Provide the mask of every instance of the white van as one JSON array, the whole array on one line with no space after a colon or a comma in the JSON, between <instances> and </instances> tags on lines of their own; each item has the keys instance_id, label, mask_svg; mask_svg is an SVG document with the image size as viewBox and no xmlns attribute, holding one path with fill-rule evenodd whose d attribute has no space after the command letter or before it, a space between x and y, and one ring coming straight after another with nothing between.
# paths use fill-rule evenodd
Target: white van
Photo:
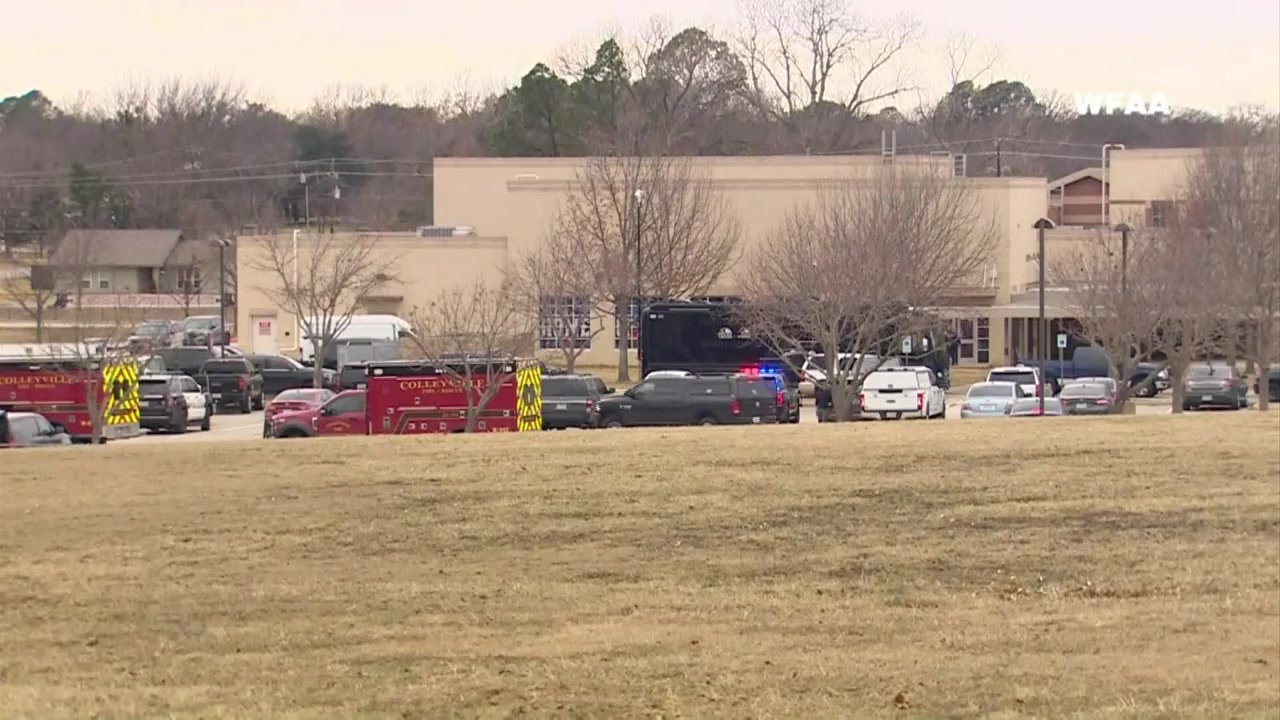
<instances>
[{"instance_id":1,"label":"white van","mask_svg":"<svg viewBox=\"0 0 1280 720\"><path fill-rule=\"evenodd\" d=\"M925 367L911 366L876 370L864 379L860 401L863 418L897 419L922 418L926 419L945 418L946 406L945 390L939 387L931 370Z\"/></svg>"},{"instance_id":2,"label":"white van","mask_svg":"<svg viewBox=\"0 0 1280 720\"><path fill-rule=\"evenodd\" d=\"M411 337L413 333L412 325L400 317L394 315L373 314L369 315L352 315L344 329L335 335L334 340L352 339L367 340L398 341L405 337ZM314 347L304 325L300 332L301 360L304 364L309 363L314 359ZM323 318L313 318L312 327L319 328L323 323Z\"/></svg>"}]
</instances>

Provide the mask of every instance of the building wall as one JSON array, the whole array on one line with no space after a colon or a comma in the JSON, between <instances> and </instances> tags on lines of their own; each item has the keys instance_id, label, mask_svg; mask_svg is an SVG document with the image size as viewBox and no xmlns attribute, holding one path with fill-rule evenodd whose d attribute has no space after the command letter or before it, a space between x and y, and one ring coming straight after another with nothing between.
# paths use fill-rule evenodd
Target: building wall
<instances>
[{"instance_id":1,"label":"building wall","mask_svg":"<svg viewBox=\"0 0 1280 720\"><path fill-rule=\"evenodd\" d=\"M478 237L418 238L408 234L384 234L378 242L400 257L400 283L365 311L394 312L404 317L452 284L497 279L504 262L539 246L572 187L582 159L484 159L454 158L435 161L435 220L438 225L474 226ZM1037 178L978 178L956 180L974 189L982 218L996 229L990 261L968 287L957 289L956 307L945 310L949 316L974 328L981 320L987 324L985 362L995 362L1006 356L1003 328L991 310L1024 289L1028 281L1027 254L1035 250L1035 221L1047 214L1047 181ZM723 194L742 226L742 252L748 252L780 227L791 210L815 199L818 186L836 179L871 177L883 168L880 157L700 158L698 170ZM296 349L294 317L273 305L261 288L274 280L257 268L262 249L255 238L241 238L238 259L238 323L241 344L254 349ZM596 319L597 336L580 363L597 366L617 364L613 318ZM898 158L900 164L934 165L950 171L949 158ZM732 294L735 288L732 270L711 293ZM971 361L978 362L976 336ZM299 247L305 264L305 235Z\"/></svg>"},{"instance_id":2,"label":"building wall","mask_svg":"<svg viewBox=\"0 0 1280 720\"><path fill-rule=\"evenodd\" d=\"M1110 167L1108 174L1110 189L1111 221L1113 225L1125 222L1136 227L1147 225L1150 221L1150 209L1153 202L1176 200L1196 162L1204 155L1201 148L1172 148L1164 149L1117 150L1110 153Z\"/></svg>"},{"instance_id":3,"label":"building wall","mask_svg":"<svg viewBox=\"0 0 1280 720\"><path fill-rule=\"evenodd\" d=\"M507 256L506 238L463 237L420 238L410 233L387 233L376 236L377 251L396 259L395 281L385 284L357 312L364 313L395 314L409 320L414 308L428 304L442 292L457 285L496 280L500 275ZM237 317L238 339L243 347L261 352L281 351L288 352L298 349L295 314L275 305L265 288L280 287L282 280L277 273L263 269L268 237L242 237L239 242L237 257ZM314 246L307 234L299 234L298 263L305 268ZM280 235L280 241L291 242L288 235Z\"/></svg>"},{"instance_id":4,"label":"building wall","mask_svg":"<svg viewBox=\"0 0 1280 720\"><path fill-rule=\"evenodd\" d=\"M1050 219L1059 225L1082 226L1095 226L1104 224L1103 187L1102 183L1098 178L1087 177L1065 185L1057 191L1051 193Z\"/></svg>"}]
</instances>

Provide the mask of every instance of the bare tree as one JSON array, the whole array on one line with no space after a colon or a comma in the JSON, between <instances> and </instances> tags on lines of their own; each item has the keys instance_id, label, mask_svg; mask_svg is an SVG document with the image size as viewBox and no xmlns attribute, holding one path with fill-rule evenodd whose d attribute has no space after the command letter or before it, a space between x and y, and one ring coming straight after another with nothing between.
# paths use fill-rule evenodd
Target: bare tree
<instances>
[{"instance_id":1,"label":"bare tree","mask_svg":"<svg viewBox=\"0 0 1280 720\"><path fill-rule=\"evenodd\" d=\"M894 65L900 54L920 37L920 25L907 17L883 24L859 16L845 0L747 0L742 7L744 23L737 49L747 68L751 98L758 108L789 128L799 136L806 152L828 149L817 132L820 122L830 110L839 110L854 118L863 115L871 104L896 97L911 85Z\"/></svg>"},{"instance_id":2,"label":"bare tree","mask_svg":"<svg viewBox=\"0 0 1280 720\"><path fill-rule=\"evenodd\" d=\"M29 242L10 251L10 261L14 267L12 271L0 278L0 296L19 306L35 322L35 339L37 343L43 343L46 317L49 311L57 309L69 300L68 294L57 286L57 274L51 262L56 246L53 231L40 231Z\"/></svg>"},{"instance_id":3,"label":"bare tree","mask_svg":"<svg viewBox=\"0 0 1280 720\"><path fill-rule=\"evenodd\" d=\"M821 189L815 202L798 207L749 257L743 271L742 288L749 301L744 311L756 334L790 364L794 355L816 342L828 357L828 379L837 421L849 418L863 378L881 364L887 352L935 327L927 309L945 306L955 291L974 282L996 245L995 223L983 218L973 186L964 180L952 180L940 173L887 167L876 178L838 180Z\"/></svg>"},{"instance_id":4,"label":"bare tree","mask_svg":"<svg viewBox=\"0 0 1280 720\"><path fill-rule=\"evenodd\" d=\"M1187 371L1193 362L1215 352L1223 320L1229 311L1231 280L1226 273L1225 257L1214 228L1202 226L1184 201L1175 206L1167 228L1154 231L1149 240L1155 249L1150 258L1150 270L1159 280L1151 300L1162 309L1163 317L1157 337L1156 351L1164 355L1168 363L1172 391L1172 412L1181 413L1185 408L1185 384Z\"/></svg>"},{"instance_id":5,"label":"bare tree","mask_svg":"<svg viewBox=\"0 0 1280 720\"><path fill-rule=\"evenodd\" d=\"M1215 246L1212 250L1221 262L1228 296L1225 300L1228 326L1234 329L1241 320L1248 334L1245 352L1259 379L1259 408L1265 411L1269 406L1267 383L1274 348L1276 320L1280 315L1280 193L1280 150L1275 119L1239 126L1222 139L1223 145L1208 149L1189 171L1186 192L1187 212L1196 225L1214 229ZM1236 344L1232 338L1232 356Z\"/></svg>"},{"instance_id":6,"label":"bare tree","mask_svg":"<svg viewBox=\"0 0 1280 720\"><path fill-rule=\"evenodd\" d=\"M694 167L692 159L657 156L589 158L578 172L566 202L558 214L553 232L563 240L599 288L595 296L603 311L613 316L618 335L618 381L629 382L628 341L632 325L639 317L631 308L642 304L645 297L678 298L705 293L733 264L740 232L738 218L724 199Z\"/></svg>"},{"instance_id":7,"label":"bare tree","mask_svg":"<svg viewBox=\"0 0 1280 720\"><path fill-rule=\"evenodd\" d=\"M1131 232L1128 251L1123 246L1124 238L1120 234L1100 230L1062 256L1048 260L1046 273L1056 285L1071 288L1066 304L1079 324L1082 339L1104 350L1113 369L1117 374L1119 391L1113 412L1123 412L1131 394L1143 394L1145 390L1152 389L1157 373L1149 372L1141 385L1130 389L1128 381L1138 363L1152 361L1160 345L1160 335L1165 319L1157 299L1163 279L1152 274L1160 247L1152 240L1150 232Z\"/></svg>"},{"instance_id":8,"label":"bare tree","mask_svg":"<svg viewBox=\"0 0 1280 720\"><path fill-rule=\"evenodd\" d=\"M570 242L564 237L551 232L539 248L518 258L505 269L505 286L514 307L527 309L536 325L541 346L561 352L567 372L573 373L578 358L589 349L594 338L603 328L598 305L594 299L598 291L594 278L583 270Z\"/></svg>"},{"instance_id":9,"label":"bare tree","mask_svg":"<svg viewBox=\"0 0 1280 720\"><path fill-rule=\"evenodd\" d=\"M123 411L128 403L137 401L137 387L130 388L121 380L109 380L107 369L133 362L127 350L131 324L124 309L117 302L97 303L91 308L86 300L94 295L86 292L82 278L97 265L95 253L97 239L92 232L69 233L59 244L54 262L54 283L72 298L72 313L71 342L51 345L51 359L72 365L80 375L88 413L92 426L92 443L96 445L106 439L115 413Z\"/></svg>"},{"instance_id":10,"label":"bare tree","mask_svg":"<svg viewBox=\"0 0 1280 720\"><path fill-rule=\"evenodd\" d=\"M512 302L508 289L478 283L468 287L460 286L444 291L427 307L415 309L412 316L415 332L412 343L420 356L448 375L449 379L462 389L466 400L466 433L474 432L483 413L503 385L513 380L517 371L516 358L532 351L533 324L529 315Z\"/></svg>"},{"instance_id":11,"label":"bare tree","mask_svg":"<svg viewBox=\"0 0 1280 720\"><path fill-rule=\"evenodd\" d=\"M387 249L376 234L341 235L329 233L306 234L295 231L291 235L273 232L255 237L251 266L266 273L269 279L260 289L279 308L294 315L298 320L300 331L299 343L310 342L314 355L314 387L322 387L323 359L334 342L348 326L351 318L378 290L398 282L394 271L400 257Z\"/></svg>"}]
</instances>

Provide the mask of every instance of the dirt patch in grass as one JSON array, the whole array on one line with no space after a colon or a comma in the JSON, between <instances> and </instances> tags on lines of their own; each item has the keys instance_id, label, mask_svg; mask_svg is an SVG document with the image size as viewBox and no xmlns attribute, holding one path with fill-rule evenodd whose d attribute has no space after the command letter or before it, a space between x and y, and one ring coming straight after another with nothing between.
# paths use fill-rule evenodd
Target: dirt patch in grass
<instances>
[{"instance_id":1,"label":"dirt patch in grass","mask_svg":"<svg viewBox=\"0 0 1280 720\"><path fill-rule=\"evenodd\" d=\"M448 717L569 716L694 717L1275 717L1280 690L1280 416L1238 415L658 430L310 441L187 443L5 452L0 498L0 714L35 717Z\"/></svg>"}]
</instances>

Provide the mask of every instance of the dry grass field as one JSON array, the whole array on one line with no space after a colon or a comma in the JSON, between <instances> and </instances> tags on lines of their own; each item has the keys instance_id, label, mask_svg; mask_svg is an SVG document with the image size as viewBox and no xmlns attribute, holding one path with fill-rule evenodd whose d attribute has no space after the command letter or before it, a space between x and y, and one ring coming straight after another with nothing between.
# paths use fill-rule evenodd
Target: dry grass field
<instances>
[{"instance_id":1,"label":"dry grass field","mask_svg":"<svg viewBox=\"0 0 1280 720\"><path fill-rule=\"evenodd\" d=\"M0 716L9 717L760 717L1205 717L1276 717L1280 706L1280 415L1216 415L662 430L312 441L193 443L5 452L0 485Z\"/></svg>"}]
</instances>

